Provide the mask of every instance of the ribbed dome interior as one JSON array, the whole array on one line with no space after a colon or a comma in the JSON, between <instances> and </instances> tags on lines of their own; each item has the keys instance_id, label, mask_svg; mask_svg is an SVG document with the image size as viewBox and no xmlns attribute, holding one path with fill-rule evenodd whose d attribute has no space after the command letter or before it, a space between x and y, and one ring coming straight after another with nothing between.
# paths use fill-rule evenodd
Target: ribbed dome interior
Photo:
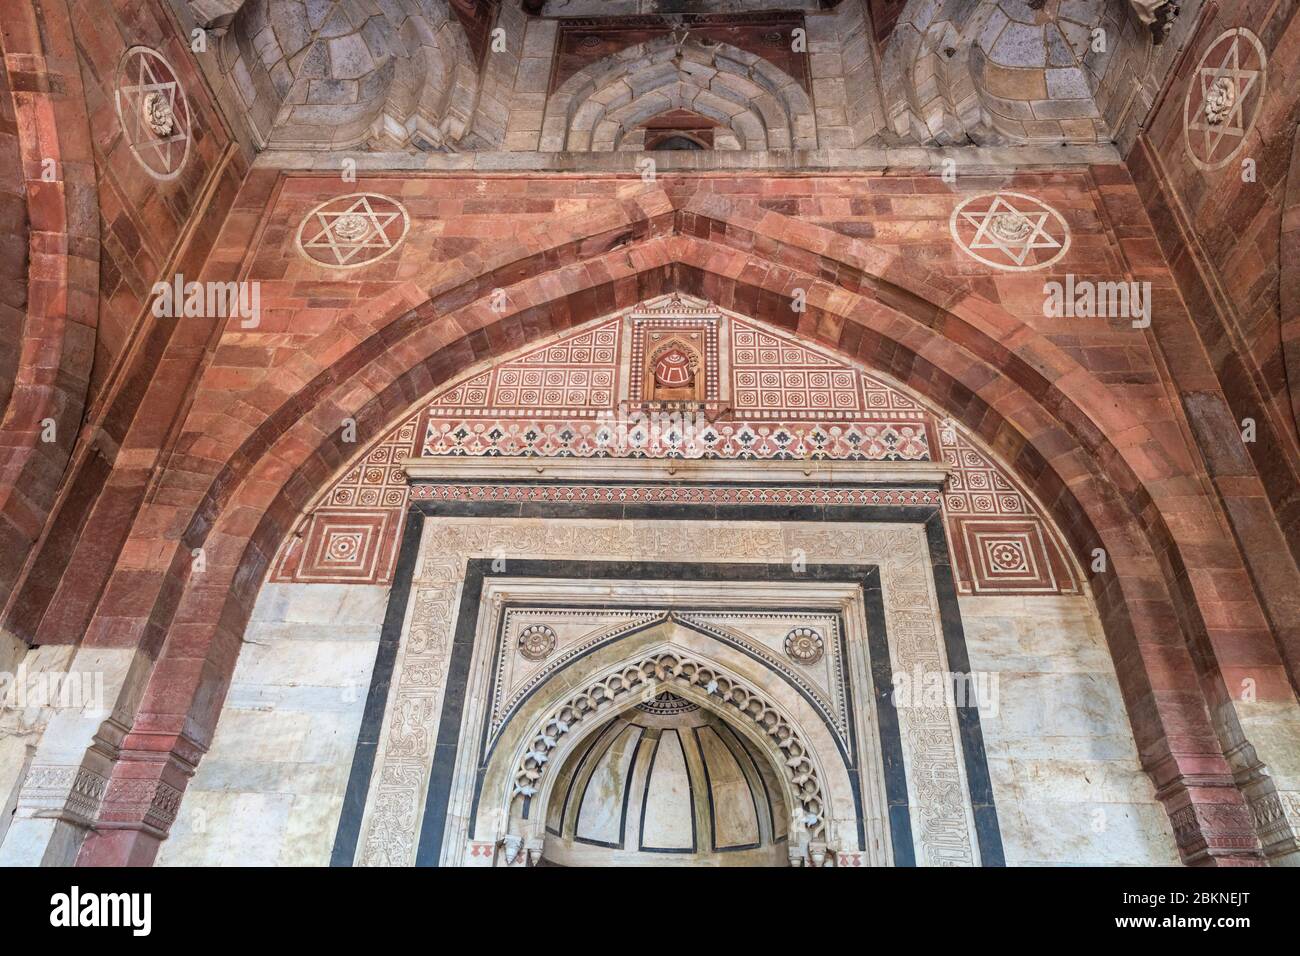
<instances>
[{"instance_id":1,"label":"ribbed dome interior","mask_svg":"<svg viewBox=\"0 0 1300 956\"><path fill-rule=\"evenodd\" d=\"M546 860L564 865L785 865L788 815L777 779L766 756L750 740L708 710L670 693L664 693L607 722L571 753L556 780L547 822Z\"/></svg>"}]
</instances>

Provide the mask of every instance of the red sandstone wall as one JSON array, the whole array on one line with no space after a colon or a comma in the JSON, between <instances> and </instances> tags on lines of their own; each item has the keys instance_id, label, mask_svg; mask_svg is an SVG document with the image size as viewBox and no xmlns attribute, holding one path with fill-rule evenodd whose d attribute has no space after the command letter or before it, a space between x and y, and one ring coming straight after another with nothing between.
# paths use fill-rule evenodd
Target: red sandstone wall
<instances>
[{"instance_id":1,"label":"red sandstone wall","mask_svg":"<svg viewBox=\"0 0 1300 956\"><path fill-rule=\"evenodd\" d=\"M19 355L21 335L26 307L29 232L25 191L16 119L7 71L0 68L0 415L2 415L12 390Z\"/></svg>"},{"instance_id":2,"label":"red sandstone wall","mask_svg":"<svg viewBox=\"0 0 1300 956\"><path fill-rule=\"evenodd\" d=\"M53 634L61 641L78 641L89 610L98 599L103 580L130 528L157 456L183 407L216 324L198 319L157 319L148 314L153 283L178 274L198 279L247 171L247 160L234 145L191 55L165 5L155 0L69 0L65 22L54 16L31 32L66 30L69 36L58 36L60 47L75 48L89 121L96 190L92 210L99 218L99 291L97 315L81 347L94 350L89 384L76 382L76 415L67 431L65 457L45 474L49 494L28 495L40 501L10 554L26 571L7 598L2 625L29 641ZM133 157L117 110L118 67L126 50L137 45L159 51L176 71L191 115L189 152L176 177L164 181L154 177ZM178 335L186 341L168 360L162 357ZM57 617L46 617L57 594L65 596ZM93 204L90 195L75 195L78 212ZM123 468L120 450L131 452L131 464ZM61 136L81 137L77 129L60 129ZM64 151L86 150L80 139ZM82 441L70 448L80 425Z\"/></svg>"},{"instance_id":3,"label":"red sandstone wall","mask_svg":"<svg viewBox=\"0 0 1300 956\"><path fill-rule=\"evenodd\" d=\"M152 755L175 746L191 763L210 738L261 573L307 503L351 455L338 436L343 416L354 416L362 443L451 374L546 334L677 286L826 342L917 389L979 431L1040 496L1078 554L1105 541L1114 571L1091 576L1138 738L1171 812L1195 817L1182 839L1189 855L1249 846L1249 814L1239 797L1197 819L1187 803L1222 799L1230 776L1207 712L1249 676L1262 700L1290 700L1287 674L1217 502L1207 493L1205 468L1162 369L1169 348L1191 325L1133 182L1121 166L960 177L955 189L936 176L663 176L651 186L635 177L375 175L346 186L335 176L255 172L247 181L209 264L215 275L248 260L247 278L261 282L262 325L253 330L228 327L193 393L193 401L96 608L71 591L53 605L66 621L47 640L84 633L90 646L139 647L157 659L130 747ZM1005 272L976 261L954 244L949 221L963 198L998 189L1029 195L1058 211L1070 235L1068 256L1038 272ZM404 204L412 227L401 247L374 264L346 275L304 260L294 241L301 222L318 203L352 192L379 192ZM1044 281L1068 273L1085 278L1152 282L1157 334L1133 330L1128 319L1049 319L1043 316ZM98 861L133 858L136 836L127 834L90 853ZM817 284L817 308L796 319L789 308L792 289ZM499 316L487 303L493 288L509 286L515 301ZM146 764L132 756L114 776L124 782ZM161 405L148 401L139 427L151 431ZM203 575L191 574L193 547L206 554ZM830 230L870 235L870 243L851 243ZM1192 781L1210 779L1226 782L1191 793ZM86 581L79 564L65 579Z\"/></svg>"},{"instance_id":4,"label":"red sandstone wall","mask_svg":"<svg viewBox=\"0 0 1300 956\"><path fill-rule=\"evenodd\" d=\"M1295 404L1300 395L1297 368L1288 373L1284 359L1280 291L1288 274L1294 283L1300 264L1284 254L1281 241L1287 190L1300 188L1289 175L1300 101L1300 18L1294 17L1295 4L1276 0L1237 0L1207 6L1207 12L1151 122L1128 158L1196 327L1196 333L1237 422L1249 416L1259 422L1259 441L1247 448L1293 550L1300 556L1300 496ZM1191 162L1184 136L1186 92L1197 80L1202 55L1222 33L1240 25L1257 32L1268 54L1266 93L1255 124L1240 155L1222 169L1204 171ZM1255 162L1257 182L1243 182L1241 160ZM1214 444L1207 431L1201 435L1202 445Z\"/></svg>"},{"instance_id":5,"label":"red sandstone wall","mask_svg":"<svg viewBox=\"0 0 1300 956\"><path fill-rule=\"evenodd\" d=\"M91 388L93 405L131 339L153 284L168 270L196 215L201 211L210 179L219 171L231 139L186 46L182 44L165 5L149 0L73 0L71 8L92 131L100 209L102 253L101 257L99 326ZM118 67L124 52L136 44L158 50L177 70L194 117L189 155L178 178L168 181L155 180L132 156L116 112L115 98ZM195 278L203 254L192 254L181 263Z\"/></svg>"}]
</instances>

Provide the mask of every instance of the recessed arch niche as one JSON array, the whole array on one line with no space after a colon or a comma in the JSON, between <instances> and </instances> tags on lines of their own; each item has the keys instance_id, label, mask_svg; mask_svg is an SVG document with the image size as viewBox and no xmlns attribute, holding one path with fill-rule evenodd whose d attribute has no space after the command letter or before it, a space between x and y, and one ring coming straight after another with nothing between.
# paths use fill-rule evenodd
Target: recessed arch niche
<instances>
[{"instance_id":1,"label":"recessed arch niche","mask_svg":"<svg viewBox=\"0 0 1300 956\"><path fill-rule=\"evenodd\" d=\"M553 795L548 805L541 865L752 865L785 866L789 816L777 769L757 747L716 712L669 691L663 691L608 719L573 752L554 776Z\"/></svg>"},{"instance_id":2,"label":"recessed arch niche","mask_svg":"<svg viewBox=\"0 0 1300 956\"><path fill-rule=\"evenodd\" d=\"M846 753L794 681L762 660L761 641L739 639L730 644L698 627L685 625L669 616L642 629L620 634L568 665L541 672L546 679L522 701L477 761L470 750L458 756L458 776L481 764L484 768L476 797L478 809L471 841L504 825L512 843L537 853L549 837L561 861L600 860L606 855L575 850L573 837L581 837L575 816L568 830L553 824L571 810L580 818L582 802L570 809L572 774L588 769L590 749L607 744L612 720L625 727L681 731L709 725L758 763L751 781L754 813L782 811L782 824L755 825L753 845L733 843L727 835L745 824L733 812L717 815L727 791L719 788L710 808L714 776L720 785L736 761L718 750L709 761L703 749L713 741L688 743L680 757L689 762L687 803L671 798L665 784L648 795L661 800L661 813L648 817L650 825L677 823L686 804L696 811L689 862L720 864L717 846L733 846L748 856L730 858L737 865L769 865L789 855L825 854L825 846L857 846L863 841L857 821L863 812L856 753ZM641 786L640 812L651 782L664 783L644 761L660 751L657 745L642 755L642 765L598 763L605 785L618 791L621 839L597 841L618 844L623 852L608 855L621 862L635 852L627 849L626 802L633 800L633 782ZM678 699L689 712L668 718L646 711L663 694ZM878 746L866 740L871 765L879 765ZM639 842L644 836L645 822L634 823ZM483 692L471 682L471 695Z\"/></svg>"}]
</instances>

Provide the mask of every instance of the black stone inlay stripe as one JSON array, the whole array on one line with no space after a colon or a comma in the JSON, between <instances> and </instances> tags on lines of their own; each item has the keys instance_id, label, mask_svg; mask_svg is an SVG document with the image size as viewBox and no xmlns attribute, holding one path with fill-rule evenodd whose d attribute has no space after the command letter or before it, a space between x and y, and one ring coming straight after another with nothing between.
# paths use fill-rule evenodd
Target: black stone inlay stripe
<instances>
[{"instance_id":1,"label":"black stone inlay stripe","mask_svg":"<svg viewBox=\"0 0 1300 956\"><path fill-rule=\"evenodd\" d=\"M759 848L762 844L760 813L752 787L749 787L749 793L755 813L755 828L758 835L757 843L720 846L718 837L719 821L707 756L703 740L702 733L711 733L723 749L731 755L748 787L749 783L735 755L712 727L693 726L692 731L702 767L709 812L711 844L714 852L734 852Z\"/></svg>"},{"instance_id":2,"label":"black stone inlay stripe","mask_svg":"<svg viewBox=\"0 0 1300 956\"><path fill-rule=\"evenodd\" d=\"M585 750L574 754L570 758L573 768L561 810L559 831L551 830L548 826L547 831L557 836L563 836L563 832L576 785L593 750L599 746L603 737L608 736L617 730L616 726L612 723L588 742ZM575 825L573 829L576 835L576 818L580 809L580 805L574 807Z\"/></svg>"},{"instance_id":3,"label":"black stone inlay stripe","mask_svg":"<svg viewBox=\"0 0 1300 956\"><path fill-rule=\"evenodd\" d=\"M640 852L672 854L692 854L698 851L698 834L694 811L695 803L693 778L690 769L690 763L680 734L673 728L667 728L660 736L646 774L640 812L640 830L638 836L638 848ZM645 826L655 766L664 738L668 733L672 733L682 756L688 787L688 806L690 807L691 843L689 847L670 848L649 846L645 844Z\"/></svg>"},{"instance_id":4,"label":"black stone inlay stripe","mask_svg":"<svg viewBox=\"0 0 1300 956\"><path fill-rule=\"evenodd\" d=\"M738 754L743 754L744 760L753 771L754 777L748 779L756 779L764 797L770 842L776 843L775 813L773 806L773 798L762 769L758 766L758 759L763 759L773 773L776 768L770 768L771 761L761 756L756 758L747 745L731 725L723 721L718 724L716 731L719 737L733 754L744 773L744 763ZM763 813L759 812L761 830ZM724 731L730 741L723 736Z\"/></svg>"},{"instance_id":5,"label":"black stone inlay stripe","mask_svg":"<svg viewBox=\"0 0 1300 956\"><path fill-rule=\"evenodd\" d=\"M980 720L978 702L967 701L966 706L957 706L957 718L981 862L983 866L1002 867L1006 865ZM942 516L936 513L925 524L949 670L955 674L970 674L969 658ZM976 684L972 679L966 686L973 692Z\"/></svg>"},{"instance_id":6,"label":"black stone inlay stripe","mask_svg":"<svg viewBox=\"0 0 1300 956\"><path fill-rule=\"evenodd\" d=\"M403 532L399 553L357 743L345 793L343 806L330 861L330 866L352 866L354 858L388 696L402 631L423 524L423 515L416 509L409 509Z\"/></svg>"},{"instance_id":7,"label":"black stone inlay stripe","mask_svg":"<svg viewBox=\"0 0 1300 956\"><path fill-rule=\"evenodd\" d=\"M863 583L864 604L866 608L868 643L873 691L875 697L894 866L911 867L916 864L899 721L893 697L892 669L879 568L871 568Z\"/></svg>"},{"instance_id":8,"label":"black stone inlay stripe","mask_svg":"<svg viewBox=\"0 0 1300 956\"><path fill-rule=\"evenodd\" d=\"M438 866L440 858L460 734L485 568L490 568L492 562L470 560L467 564L466 572L445 685L442 710L416 856L416 866ZM524 813L528 812L529 798L525 798Z\"/></svg>"},{"instance_id":9,"label":"black stone inlay stripe","mask_svg":"<svg viewBox=\"0 0 1300 956\"><path fill-rule=\"evenodd\" d=\"M620 850L624 849L628 795L631 789L631 771L623 778L624 787L618 840L614 843L578 837L578 828L581 824L581 810L591 783L602 762L619 740L628 732L628 728L634 726L624 722L621 727L613 727L614 732L609 734L609 739L598 755L593 755L594 747L586 753L591 759L587 767L582 768L586 773L582 793L578 802L572 839L576 842L607 848ZM637 742L632 755L633 766L641 743L639 732Z\"/></svg>"},{"instance_id":10,"label":"black stone inlay stripe","mask_svg":"<svg viewBox=\"0 0 1300 956\"><path fill-rule=\"evenodd\" d=\"M519 502L445 502L422 500L411 503L337 835L330 865L351 865L355 852L418 550L422 516L467 517L553 517L569 519L624 519L770 521L826 521L836 523L924 523L938 595L941 625L951 671L967 673L969 664L940 510L936 507L870 506L674 505L637 505L564 503L535 506ZM478 599L489 562L469 561L457 626L416 863L437 866L441 851L470 660ZM857 567L867 610L874 688L877 698L891 840L896 865L916 865L898 722L892 699L888 645L878 571L874 591ZM982 862L987 866L1005 865L977 707L958 710L959 731ZM712 580L756 580L765 576L756 570L773 566L690 565L708 570ZM550 576L572 576L573 562L511 562L511 575L546 576L545 566L568 566L569 571L552 571ZM677 567L670 564L639 565L634 562L603 563L616 576L636 575L636 569ZM826 565L812 565L800 578L828 580ZM858 812L859 834L865 826Z\"/></svg>"}]
</instances>

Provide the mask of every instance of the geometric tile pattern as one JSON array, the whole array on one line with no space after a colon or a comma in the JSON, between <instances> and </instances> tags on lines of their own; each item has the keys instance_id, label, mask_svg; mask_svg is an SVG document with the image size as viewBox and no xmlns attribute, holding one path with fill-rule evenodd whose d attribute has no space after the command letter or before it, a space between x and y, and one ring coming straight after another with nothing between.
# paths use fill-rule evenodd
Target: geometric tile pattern
<instances>
[{"instance_id":1,"label":"geometric tile pattern","mask_svg":"<svg viewBox=\"0 0 1300 956\"><path fill-rule=\"evenodd\" d=\"M739 412L750 414L766 411L779 411L789 417L803 416L823 418L838 418L862 411L864 406L860 376L856 369L797 343L777 336L736 319L732 329L732 347L733 405Z\"/></svg>"},{"instance_id":2,"label":"geometric tile pattern","mask_svg":"<svg viewBox=\"0 0 1300 956\"><path fill-rule=\"evenodd\" d=\"M999 467L976 449L951 423L943 422L939 429L939 443L944 462L952 471L945 493L945 506L951 514L968 514L976 516L1023 516L1032 514L1031 505Z\"/></svg>"},{"instance_id":3,"label":"geometric tile pattern","mask_svg":"<svg viewBox=\"0 0 1300 956\"><path fill-rule=\"evenodd\" d=\"M611 416L597 421L527 421L427 418L421 455L429 458L447 455L519 457L667 457L666 448L686 458L794 460L821 458L849 461L921 461L930 460L924 421L913 424L889 422L849 422L842 424L799 422L767 424L719 421L691 431L679 439L652 423L633 422L622 427Z\"/></svg>"},{"instance_id":4,"label":"geometric tile pattern","mask_svg":"<svg viewBox=\"0 0 1300 956\"><path fill-rule=\"evenodd\" d=\"M286 549L274 580L303 583L386 583L391 579L392 557L401 511L396 509L322 508L315 512L302 538L292 538L294 545Z\"/></svg>"},{"instance_id":5,"label":"geometric tile pattern","mask_svg":"<svg viewBox=\"0 0 1300 956\"><path fill-rule=\"evenodd\" d=\"M896 388L887 384L865 372L860 372L861 386L865 401L866 411L872 419L899 420L911 421L924 420L929 414L923 406L909 398Z\"/></svg>"},{"instance_id":6,"label":"geometric tile pattern","mask_svg":"<svg viewBox=\"0 0 1300 956\"><path fill-rule=\"evenodd\" d=\"M776 486L692 485L688 486L654 485L608 485L502 484L420 481L411 485L411 500L494 502L533 502L579 504L651 504L766 505L785 507L798 505L843 506L935 507L941 505L941 494L933 490L912 488L831 488Z\"/></svg>"},{"instance_id":7,"label":"geometric tile pattern","mask_svg":"<svg viewBox=\"0 0 1300 956\"><path fill-rule=\"evenodd\" d=\"M959 582L958 589L963 593L1078 593L1079 585L1058 541L1031 498L1001 468L976 448L951 422L941 423L938 433L943 462L951 468L944 492L944 509Z\"/></svg>"},{"instance_id":8,"label":"geometric tile pattern","mask_svg":"<svg viewBox=\"0 0 1300 956\"><path fill-rule=\"evenodd\" d=\"M302 527L280 548L270 580L280 582L387 583L391 578L398 538L397 531L407 502L408 481L400 462L414 454L417 419L413 416L369 449L362 459L333 483Z\"/></svg>"},{"instance_id":9,"label":"geometric tile pattern","mask_svg":"<svg viewBox=\"0 0 1300 956\"><path fill-rule=\"evenodd\" d=\"M371 448L360 462L347 470L332 487L324 503L338 507L402 507L405 503L407 480L401 461L414 453L416 429L416 420L413 416Z\"/></svg>"},{"instance_id":10,"label":"geometric tile pattern","mask_svg":"<svg viewBox=\"0 0 1300 956\"><path fill-rule=\"evenodd\" d=\"M573 417L593 417L596 410L614 407L617 383L621 321L612 320L580 334L562 339L498 366L446 391L430 403L430 412L440 417L473 414L479 416L505 416L544 413Z\"/></svg>"},{"instance_id":11,"label":"geometric tile pattern","mask_svg":"<svg viewBox=\"0 0 1300 956\"><path fill-rule=\"evenodd\" d=\"M401 520L409 499L587 503L942 506L960 594L1077 593L1081 586L1059 540L1028 494L957 428L902 391L845 360L782 333L670 296L566 335L450 385L371 447L331 485L273 563L273 581L391 581ZM691 457L726 460L944 461L951 471L943 492L901 487L836 489L751 486L416 483L410 487L401 462L417 454L422 457L646 458ZM670 442L634 396L638 379L648 366L645 349L653 333L688 334L699 344L706 381L705 402L686 403L707 413L688 419L689 435L674 436L682 421L668 424Z\"/></svg>"},{"instance_id":12,"label":"geometric tile pattern","mask_svg":"<svg viewBox=\"0 0 1300 956\"><path fill-rule=\"evenodd\" d=\"M456 385L432 400L420 428L422 455L546 457L684 457L794 460L816 458L856 461L931 461L929 415L920 405L840 358L733 316L725 320L718 309L674 293L641 306L629 313L535 349ZM644 403L645 375L657 348L670 348L675 340L695 342L705 379L702 399L681 406L703 413L691 420L687 444L664 440L664 427L634 413L664 408L659 402ZM620 366L627 370L627 383L620 382Z\"/></svg>"},{"instance_id":13,"label":"geometric tile pattern","mask_svg":"<svg viewBox=\"0 0 1300 956\"><path fill-rule=\"evenodd\" d=\"M954 555L967 566L962 569L968 573L971 593L1060 593L1065 591L1057 577L1058 562L1052 559L1042 522L1031 517L1017 520L984 519L949 515L949 526L959 544Z\"/></svg>"}]
</instances>

